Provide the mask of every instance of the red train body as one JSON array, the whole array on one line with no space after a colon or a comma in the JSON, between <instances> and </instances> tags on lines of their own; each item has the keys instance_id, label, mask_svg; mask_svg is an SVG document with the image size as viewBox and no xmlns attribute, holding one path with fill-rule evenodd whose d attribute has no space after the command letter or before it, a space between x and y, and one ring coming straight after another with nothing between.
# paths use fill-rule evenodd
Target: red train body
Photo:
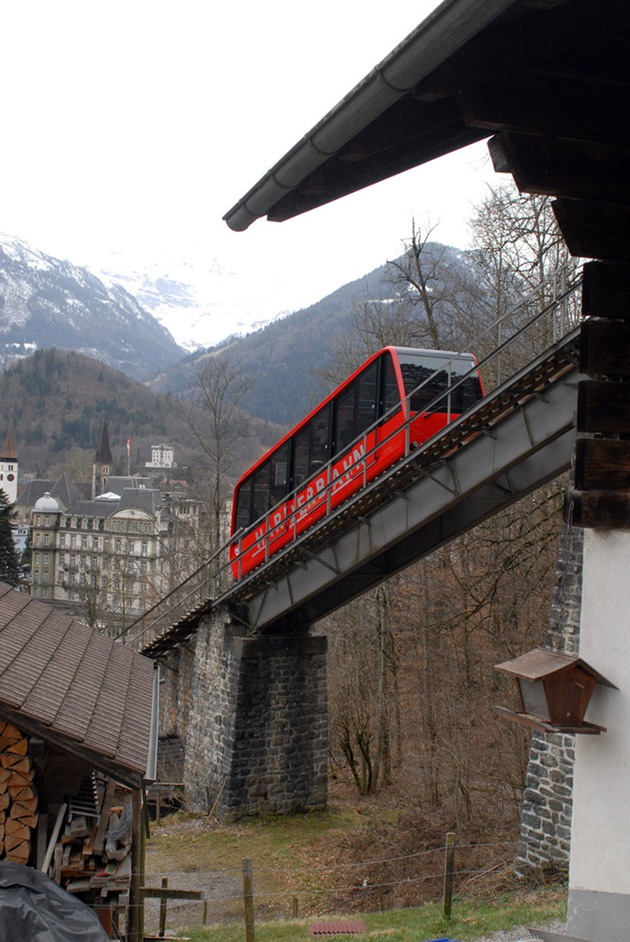
<instances>
[{"instance_id":1,"label":"red train body","mask_svg":"<svg viewBox=\"0 0 630 942\"><path fill-rule=\"evenodd\" d=\"M409 452L409 448L425 442L484 395L473 355L410 348L388 347L374 354L241 477L234 491L230 553L234 578L239 580L286 546Z\"/></svg>"}]
</instances>

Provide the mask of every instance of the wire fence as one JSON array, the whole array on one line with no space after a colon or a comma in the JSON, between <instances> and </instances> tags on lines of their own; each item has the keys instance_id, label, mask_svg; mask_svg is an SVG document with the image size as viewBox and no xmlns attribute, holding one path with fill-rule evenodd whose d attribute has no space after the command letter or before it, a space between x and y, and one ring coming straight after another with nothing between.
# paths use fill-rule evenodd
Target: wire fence
<instances>
[{"instance_id":1,"label":"wire fence","mask_svg":"<svg viewBox=\"0 0 630 942\"><path fill-rule=\"evenodd\" d=\"M511 879L514 869L513 860L517 844L514 840L456 844L454 833L449 832L441 845L412 853L358 861L354 860L294 867L255 866L250 858L243 859L241 866L186 874L168 873L168 879L175 888L175 881L187 885L173 891L173 899L168 902L168 922L173 927L212 924L244 920L247 939L252 938L255 917L268 921L319 916L326 912L377 912L394 911L429 902L441 902L443 914L450 918L455 895L465 897L479 881L491 875L494 881ZM167 908L164 900L159 901L147 898L144 902L146 925L166 919ZM197 900L176 898L180 892L191 892L193 886L202 896ZM152 884L165 876L145 876L145 885ZM329 879L338 873L339 880ZM345 876L351 870L352 878Z\"/></svg>"}]
</instances>

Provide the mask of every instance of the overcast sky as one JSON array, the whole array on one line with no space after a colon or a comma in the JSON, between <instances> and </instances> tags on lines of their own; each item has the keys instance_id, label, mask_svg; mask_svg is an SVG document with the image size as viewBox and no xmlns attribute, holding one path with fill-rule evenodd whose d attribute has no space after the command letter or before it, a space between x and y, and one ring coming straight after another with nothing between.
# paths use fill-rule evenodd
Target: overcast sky
<instances>
[{"instance_id":1,"label":"overcast sky","mask_svg":"<svg viewBox=\"0 0 630 942\"><path fill-rule=\"evenodd\" d=\"M398 254L413 217L438 223L437 240L464 247L468 237L465 223L493 175L482 144L280 225L259 220L245 233L232 233L220 218L259 178L438 4L429 0L400 0L396 4L346 0L322 0L309 6L283 0L212 4L206 0L24 0L3 6L3 39L0 70L3 91L0 190L0 228L19 236L48 253L97 267L112 253L125 253L136 261L217 263L247 279L255 293L257 280L272 279L277 286L279 307L292 309L316 299Z\"/></svg>"}]
</instances>

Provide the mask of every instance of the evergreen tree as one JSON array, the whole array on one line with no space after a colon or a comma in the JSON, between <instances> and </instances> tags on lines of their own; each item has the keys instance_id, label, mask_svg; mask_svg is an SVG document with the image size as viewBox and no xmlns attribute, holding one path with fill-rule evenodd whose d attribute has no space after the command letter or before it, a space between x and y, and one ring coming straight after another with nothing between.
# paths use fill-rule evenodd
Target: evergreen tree
<instances>
[{"instance_id":1,"label":"evergreen tree","mask_svg":"<svg viewBox=\"0 0 630 942\"><path fill-rule=\"evenodd\" d=\"M19 585L19 561L12 534L11 521L15 514L14 505L10 503L5 491L0 488L0 580L14 586Z\"/></svg>"}]
</instances>

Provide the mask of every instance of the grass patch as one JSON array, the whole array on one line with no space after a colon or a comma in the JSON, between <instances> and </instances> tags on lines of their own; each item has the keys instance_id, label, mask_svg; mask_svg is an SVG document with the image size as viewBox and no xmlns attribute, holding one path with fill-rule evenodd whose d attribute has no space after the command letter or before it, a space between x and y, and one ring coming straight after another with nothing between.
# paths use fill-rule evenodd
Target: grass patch
<instances>
[{"instance_id":1,"label":"grass patch","mask_svg":"<svg viewBox=\"0 0 630 942\"><path fill-rule=\"evenodd\" d=\"M384 913L359 914L367 926L367 932L356 937L359 942L377 942L420 942L444 937L469 942L499 931L525 926L537 926L556 920L564 920L566 912L566 892L554 887L527 891L518 890L490 900L477 900L473 902L455 901L452 920L448 923L444 920L439 903L433 903L420 907ZM256 942L306 942L313 939L308 930L315 918L305 920L292 920L265 922L257 920L255 926ZM243 922L237 924L197 927L182 930L182 934L190 936L194 942L242 942L244 935ZM348 936L326 936L326 939L348 939ZM340 916L318 918L357 918Z\"/></svg>"}]
</instances>

